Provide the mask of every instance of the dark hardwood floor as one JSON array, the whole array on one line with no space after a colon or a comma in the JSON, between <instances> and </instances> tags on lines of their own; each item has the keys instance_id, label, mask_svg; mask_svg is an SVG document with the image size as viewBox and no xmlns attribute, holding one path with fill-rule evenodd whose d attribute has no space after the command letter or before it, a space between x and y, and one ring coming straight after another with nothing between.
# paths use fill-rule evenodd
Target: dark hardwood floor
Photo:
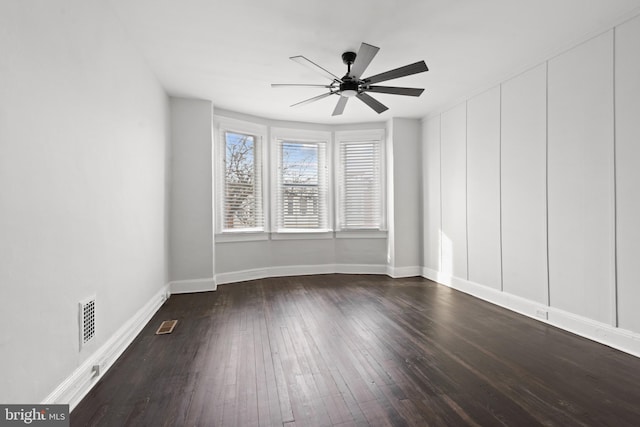
<instances>
[{"instance_id":1,"label":"dark hardwood floor","mask_svg":"<svg viewBox=\"0 0 640 427\"><path fill-rule=\"evenodd\" d=\"M516 314L421 278L401 279L361 275L322 275L268 279L220 286L216 292L172 296L124 354L71 414L71 426L383 426L640 426L640 359ZM172 335L154 335L162 320L179 319Z\"/></svg>"}]
</instances>

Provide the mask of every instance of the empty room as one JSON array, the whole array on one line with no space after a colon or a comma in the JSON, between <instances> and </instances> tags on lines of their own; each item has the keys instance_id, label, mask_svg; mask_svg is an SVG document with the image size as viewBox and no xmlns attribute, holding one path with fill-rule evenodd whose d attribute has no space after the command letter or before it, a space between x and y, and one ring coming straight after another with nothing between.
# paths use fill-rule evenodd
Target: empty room
<instances>
[{"instance_id":1,"label":"empty room","mask_svg":"<svg viewBox=\"0 0 640 427\"><path fill-rule=\"evenodd\" d=\"M402 0L398 1L188 0L1 0L0 11L0 425L119 426L636 426L640 424L640 6L640 0Z\"/></svg>"}]
</instances>

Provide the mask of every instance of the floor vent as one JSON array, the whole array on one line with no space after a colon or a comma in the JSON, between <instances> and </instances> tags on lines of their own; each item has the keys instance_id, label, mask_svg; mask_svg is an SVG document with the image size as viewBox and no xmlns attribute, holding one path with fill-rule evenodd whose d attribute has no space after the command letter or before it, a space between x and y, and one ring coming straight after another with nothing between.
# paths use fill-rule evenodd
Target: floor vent
<instances>
[{"instance_id":1,"label":"floor vent","mask_svg":"<svg viewBox=\"0 0 640 427\"><path fill-rule=\"evenodd\" d=\"M159 328L158 329L157 328L156 335L167 334L171 334L174 329L177 323L177 320L165 320L167 321L163 321Z\"/></svg>"},{"instance_id":2,"label":"floor vent","mask_svg":"<svg viewBox=\"0 0 640 427\"><path fill-rule=\"evenodd\" d=\"M80 349L86 345L94 338L96 331L96 301L94 296L79 302L80 338Z\"/></svg>"}]
</instances>

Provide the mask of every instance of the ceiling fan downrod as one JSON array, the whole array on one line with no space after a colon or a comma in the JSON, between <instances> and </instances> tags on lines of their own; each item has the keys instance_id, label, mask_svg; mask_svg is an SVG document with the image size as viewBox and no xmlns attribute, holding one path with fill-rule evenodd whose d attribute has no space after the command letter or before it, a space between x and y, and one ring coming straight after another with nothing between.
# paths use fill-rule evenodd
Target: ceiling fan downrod
<instances>
[{"instance_id":1,"label":"ceiling fan downrod","mask_svg":"<svg viewBox=\"0 0 640 427\"><path fill-rule=\"evenodd\" d=\"M347 65L348 69L340 84L338 93L344 97L351 97L356 96L359 92L359 80L351 77L351 66L355 61L357 54L354 52L349 51L342 54L342 59L343 63Z\"/></svg>"}]
</instances>

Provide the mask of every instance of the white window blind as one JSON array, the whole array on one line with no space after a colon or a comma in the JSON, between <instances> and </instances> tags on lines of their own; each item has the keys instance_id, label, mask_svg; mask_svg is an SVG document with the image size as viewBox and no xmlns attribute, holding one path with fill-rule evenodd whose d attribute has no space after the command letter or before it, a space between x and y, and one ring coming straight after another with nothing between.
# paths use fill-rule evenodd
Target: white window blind
<instances>
[{"instance_id":1,"label":"white window blind","mask_svg":"<svg viewBox=\"0 0 640 427\"><path fill-rule=\"evenodd\" d=\"M278 163L277 167L276 204L276 226L279 231L294 230L325 230L329 228L327 152L326 142L320 141L295 141L278 139L276 143Z\"/></svg>"},{"instance_id":2,"label":"white window blind","mask_svg":"<svg viewBox=\"0 0 640 427\"><path fill-rule=\"evenodd\" d=\"M382 229L383 215L382 208L382 166L381 141L374 140L372 141L358 141L354 142L344 141L339 141L339 201L338 218L339 228L343 230L356 229Z\"/></svg>"},{"instance_id":3,"label":"white window blind","mask_svg":"<svg viewBox=\"0 0 640 427\"><path fill-rule=\"evenodd\" d=\"M221 216L222 220L221 231L260 231L264 229L263 201L262 192L262 162L260 138L255 135L232 131L222 131L222 155L223 165L220 180L223 187L219 193L222 197L218 204L222 206Z\"/></svg>"}]
</instances>

